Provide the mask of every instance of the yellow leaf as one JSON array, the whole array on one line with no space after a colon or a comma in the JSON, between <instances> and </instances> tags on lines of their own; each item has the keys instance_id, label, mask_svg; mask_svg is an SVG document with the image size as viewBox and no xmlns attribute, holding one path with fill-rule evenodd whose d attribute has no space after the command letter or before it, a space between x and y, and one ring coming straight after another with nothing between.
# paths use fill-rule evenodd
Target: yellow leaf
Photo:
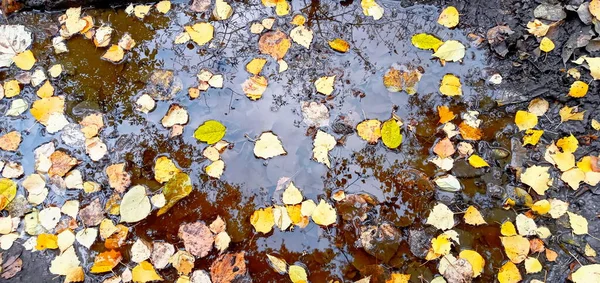
<instances>
[{"instance_id":1,"label":"yellow leaf","mask_svg":"<svg viewBox=\"0 0 600 283\"><path fill-rule=\"evenodd\" d=\"M350 46L348 42L340 38L337 38L328 42L329 46L334 50L339 52L344 53L348 52Z\"/></svg>"},{"instance_id":2,"label":"yellow leaf","mask_svg":"<svg viewBox=\"0 0 600 283\"><path fill-rule=\"evenodd\" d=\"M47 249L57 249L58 245L57 241L58 239L56 235L44 233L39 235L38 235L36 243L36 250L41 251Z\"/></svg>"},{"instance_id":3,"label":"yellow leaf","mask_svg":"<svg viewBox=\"0 0 600 283\"><path fill-rule=\"evenodd\" d=\"M461 135L463 139L468 140L479 140L481 139L483 134L481 130L479 128L475 128L469 125L464 121L459 124L459 130Z\"/></svg>"},{"instance_id":4,"label":"yellow leaf","mask_svg":"<svg viewBox=\"0 0 600 283\"><path fill-rule=\"evenodd\" d=\"M509 262L505 263L500 269L497 276L499 282L502 283L517 283L521 281L522 277L519 270L515 264L509 261Z\"/></svg>"},{"instance_id":5,"label":"yellow leaf","mask_svg":"<svg viewBox=\"0 0 600 283\"><path fill-rule=\"evenodd\" d=\"M476 168L489 167L489 165L484 159L479 156L475 154L472 154L468 159L469 164L474 167Z\"/></svg>"},{"instance_id":6,"label":"yellow leaf","mask_svg":"<svg viewBox=\"0 0 600 283\"><path fill-rule=\"evenodd\" d=\"M335 78L337 76L323 76L325 77L321 77L315 81L314 85L315 85L317 92L327 95L331 95L334 89L333 87Z\"/></svg>"},{"instance_id":7,"label":"yellow leaf","mask_svg":"<svg viewBox=\"0 0 600 283\"><path fill-rule=\"evenodd\" d=\"M435 52L444 42L432 35L425 33L420 33L412 36L411 41L412 45L420 49L427 50L432 50Z\"/></svg>"},{"instance_id":8,"label":"yellow leaf","mask_svg":"<svg viewBox=\"0 0 600 283\"><path fill-rule=\"evenodd\" d=\"M530 129L536 126L538 122L538 119L536 115L526 111L520 110L516 112L515 119L515 124L516 124L520 131Z\"/></svg>"},{"instance_id":9,"label":"yellow leaf","mask_svg":"<svg viewBox=\"0 0 600 283\"><path fill-rule=\"evenodd\" d=\"M218 160L214 161L209 165L204 168L206 174L214 178L219 179L220 177L223 173L225 168L225 164L223 160Z\"/></svg>"},{"instance_id":10,"label":"yellow leaf","mask_svg":"<svg viewBox=\"0 0 600 283\"><path fill-rule=\"evenodd\" d=\"M591 124L591 125L593 129L598 131L599 129L600 131L600 122L594 119L592 119Z\"/></svg>"},{"instance_id":11,"label":"yellow leaf","mask_svg":"<svg viewBox=\"0 0 600 283\"><path fill-rule=\"evenodd\" d=\"M17 80L12 80L4 82L3 89L4 87L4 95L8 98L10 98L19 95L19 94L21 90L19 83Z\"/></svg>"},{"instance_id":12,"label":"yellow leaf","mask_svg":"<svg viewBox=\"0 0 600 283\"><path fill-rule=\"evenodd\" d=\"M74 267L70 269L66 275L64 282L64 283L79 282L84 282L85 274L83 267L79 266L78 267Z\"/></svg>"},{"instance_id":13,"label":"yellow leaf","mask_svg":"<svg viewBox=\"0 0 600 283\"><path fill-rule=\"evenodd\" d=\"M549 173L548 174L549 167L533 165L532 167L527 168L520 178L521 182L530 186L534 191L540 195L544 195L545 191L549 188L548 183L551 179Z\"/></svg>"},{"instance_id":14,"label":"yellow leaf","mask_svg":"<svg viewBox=\"0 0 600 283\"><path fill-rule=\"evenodd\" d=\"M372 16L374 20L378 20L382 17L384 13L384 9L377 3L373 0L361 0L361 6L363 10L364 15L367 16Z\"/></svg>"},{"instance_id":15,"label":"yellow leaf","mask_svg":"<svg viewBox=\"0 0 600 283\"><path fill-rule=\"evenodd\" d=\"M600 78L600 57L585 57L585 61L586 61L589 67L591 76L595 79L593 80L599 80Z\"/></svg>"},{"instance_id":16,"label":"yellow leaf","mask_svg":"<svg viewBox=\"0 0 600 283\"><path fill-rule=\"evenodd\" d=\"M568 95L572 97L579 98L584 97L587 93L589 87L587 83L580 81L575 81L571 86Z\"/></svg>"},{"instance_id":17,"label":"yellow leaf","mask_svg":"<svg viewBox=\"0 0 600 283\"><path fill-rule=\"evenodd\" d=\"M528 30L529 33L537 37L540 37L545 36L548 31L550 27L549 25L545 24L536 18L534 21L532 21L528 22L527 26Z\"/></svg>"},{"instance_id":18,"label":"yellow leaf","mask_svg":"<svg viewBox=\"0 0 600 283\"><path fill-rule=\"evenodd\" d=\"M337 221L337 216L336 211L331 204L321 199L319 203L313 211L311 216L313 221L317 224L323 226L327 226L333 224Z\"/></svg>"},{"instance_id":19,"label":"yellow leaf","mask_svg":"<svg viewBox=\"0 0 600 283\"><path fill-rule=\"evenodd\" d=\"M600 19L600 0L592 0L589 4L589 11L596 19ZM600 265L598 265L599 266L600 268ZM575 282L577 282L576 280Z\"/></svg>"},{"instance_id":20,"label":"yellow leaf","mask_svg":"<svg viewBox=\"0 0 600 283\"><path fill-rule=\"evenodd\" d=\"M454 61L454 62L462 60L465 57L466 49L464 45L458 41L454 40L448 40L442 44L432 56L446 61Z\"/></svg>"},{"instance_id":21,"label":"yellow leaf","mask_svg":"<svg viewBox=\"0 0 600 283\"><path fill-rule=\"evenodd\" d=\"M17 192L17 185L13 180L6 178L0 178L0 210L4 209L15 197Z\"/></svg>"},{"instance_id":22,"label":"yellow leaf","mask_svg":"<svg viewBox=\"0 0 600 283\"><path fill-rule=\"evenodd\" d=\"M101 253L97 255L94 259L94 263L90 270L91 273L99 273L110 272L114 267L118 265L122 258L120 251L110 250Z\"/></svg>"},{"instance_id":23,"label":"yellow leaf","mask_svg":"<svg viewBox=\"0 0 600 283\"><path fill-rule=\"evenodd\" d=\"M566 171L574 167L575 165L575 158L573 154L569 152L555 152L554 154L550 154L550 155L552 159L555 163L558 168L562 171Z\"/></svg>"},{"instance_id":24,"label":"yellow leaf","mask_svg":"<svg viewBox=\"0 0 600 283\"><path fill-rule=\"evenodd\" d=\"M541 130L527 129L523 138L523 145L527 145L528 144L532 145L536 145L539 141L544 132L544 130Z\"/></svg>"},{"instance_id":25,"label":"yellow leaf","mask_svg":"<svg viewBox=\"0 0 600 283\"><path fill-rule=\"evenodd\" d=\"M588 234L588 221L583 216L567 211L567 213L569 217L569 221L574 234L579 235L583 235Z\"/></svg>"},{"instance_id":26,"label":"yellow leaf","mask_svg":"<svg viewBox=\"0 0 600 283\"><path fill-rule=\"evenodd\" d=\"M152 264L146 261L143 261L133 268L132 273L132 281L137 282L142 282L142 283L154 281L163 281L163 278L159 275L157 273L154 268Z\"/></svg>"},{"instance_id":27,"label":"yellow leaf","mask_svg":"<svg viewBox=\"0 0 600 283\"><path fill-rule=\"evenodd\" d=\"M597 254L595 250L588 244L590 243L586 243L586 245L584 249L584 252L586 256L593 257L597 256Z\"/></svg>"},{"instance_id":28,"label":"yellow leaf","mask_svg":"<svg viewBox=\"0 0 600 283\"><path fill-rule=\"evenodd\" d=\"M374 119L369 119L371 120L366 120L359 123L356 128L359 136L366 141L373 144L377 142L381 136L381 121Z\"/></svg>"},{"instance_id":29,"label":"yellow leaf","mask_svg":"<svg viewBox=\"0 0 600 283\"><path fill-rule=\"evenodd\" d=\"M313 143L313 159L318 162L324 164L330 168L329 151L333 149L337 143L337 142L333 136L321 130L318 130ZM398 132L399 135L399 129Z\"/></svg>"},{"instance_id":30,"label":"yellow leaf","mask_svg":"<svg viewBox=\"0 0 600 283\"><path fill-rule=\"evenodd\" d=\"M272 229L275 224L274 216L272 207L267 207L267 208L256 210L252 215L250 219L251 224L252 224L256 231L265 234L269 233Z\"/></svg>"},{"instance_id":31,"label":"yellow leaf","mask_svg":"<svg viewBox=\"0 0 600 283\"><path fill-rule=\"evenodd\" d=\"M549 108L549 102L542 98L536 98L532 100L531 99L528 109L529 112L534 114L537 116L542 116L546 113Z\"/></svg>"},{"instance_id":32,"label":"yellow leaf","mask_svg":"<svg viewBox=\"0 0 600 283\"><path fill-rule=\"evenodd\" d=\"M517 232L515 227L513 223L509 221L505 221L501 226L501 234L504 236L513 236L517 235Z\"/></svg>"},{"instance_id":33,"label":"yellow leaf","mask_svg":"<svg viewBox=\"0 0 600 283\"><path fill-rule=\"evenodd\" d=\"M585 111L581 112L575 112L577 111L577 107L570 107L565 105L564 107L559 110L559 114L561 118L561 122L567 122L565 121L575 120L579 121L583 120Z\"/></svg>"},{"instance_id":34,"label":"yellow leaf","mask_svg":"<svg viewBox=\"0 0 600 283\"><path fill-rule=\"evenodd\" d=\"M167 157L161 156L156 160L154 168L155 176L155 180L162 184L170 180L174 175L182 171L178 168L177 168L173 161Z\"/></svg>"},{"instance_id":35,"label":"yellow leaf","mask_svg":"<svg viewBox=\"0 0 600 283\"><path fill-rule=\"evenodd\" d=\"M450 7L445 8L440 15L437 21L437 23L442 25L448 28L452 28L456 26L459 22L459 14L458 10L454 7L452 6L448 6Z\"/></svg>"},{"instance_id":36,"label":"yellow leaf","mask_svg":"<svg viewBox=\"0 0 600 283\"><path fill-rule=\"evenodd\" d=\"M477 252L473 250L462 250L459 255L459 258L462 258L468 261L471 265L473 269L473 278L477 277L482 274L482 272L485 266L485 261L483 257Z\"/></svg>"},{"instance_id":37,"label":"yellow leaf","mask_svg":"<svg viewBox=\"0 0 600 283\"><path fill-rule=\"evenodd\" d=\"M191 180L188 174L182 172L178 172L171 178L165 184L163 188L163 193L166 200L166 204L157 211L157 216L164 214L180 200L189 195L193 189Z\"/></svg>"},{"instance_id":38,"label":"yellow leaf","mask_svg":"<svg viewBox=\"0 0 600 283\"><path fill-rule=\"evenodd\" d=\"M548 52L552 51L555 47L555 45L553 42L553 41L546 37L545 37L541 39L540 46L539 45L540 50L544 52Z\"/></svg>"},{"instance_id":39,"label":"yellow leaf","mask_svg":"<svg viewBox=\"0 0 600 283\"><path fill-rule=\"evenodd\" d=\"M448 235L447 235L442 234L437 237L432 239L431 241L432 245L432 249L436 256L443 256L449 254L451 249L452 243L449 239Z\"/></svg>"},{"instance_id":40,"label":"yellow leaf","mask_svg":"<svg viewBox=\"0 0 600 283\"><path fill-rule=\"evenodd\" d=\"M556 147L557 146L562 149L563 153L564 152L574 153L577 149L579 144L577 138L575 137L571 134L570 136L559 139L556 143Z\"/></svg>"},{"instance_id":41,"label":"yellow leaf","mask_svg":"<svg viewBox=\"0 0 600 283\"><path fill-rule=\"evenodd\" d=\"M291 20L290 23L297 26L304 25L306 21L306 19L303 15L297 14L292 18L292 22Z\"/></svg>"},{"instance_id":42,"label":"yellow leaf","mask_svg":"<svg viewBox=\"0 0 600 283\"><path fill-rule=\"evenodd\" d=\"M258 139L255 144L253 151L256 157L266 159L282 155L286 155L287 153L282 144L278 136L271 132L263 132Z\"/></svg>"},{"instance_id":43,"label":"yellow leaf","mask_svg":"<svg viewBox=\"0 0 600 283\"><path fill-rule=\"evenodd\" d=\"M185 30L189 35L192 40L201 46L207 43L214 38L214 27L210 23L206 23L198 23L192 26L184 26Z\"/></svg>"},{"instance_id":44,"label":"yellow leaf","mask_svg":"<svg viewBox=\"0 0 600 283\"><path fill-rule=\"evenodd\" d=\"M254 75L258 75L260 73L267 61L266 59L262 58L253 58L246 66L246 70L250 73Z\"/></svg>"},{"instance_id":45,"label":"yellow leaf","mask_svg":"<svg viewBox=\"0 0 600 283\"><path fill-rule=\"evenodd\" d=\"M469 206L465 213L464 218L465 222L468 224L477 226L478 225L487 224L487 223L484 219L479 211L473 206Z\"/></svg>"},{"instance_id":46,"label":"yellow leaf","mask_svg":"<svg viewBox=\"0 0 600 283\"><path fill-rule=\"evenodd\" d=\"M308 281L308 277L305 269L302 267L298 265L291 265L288 272L289 276L289 277L293 283L307 283Z\"/></svg>"},{"instance_id":47,"label":"yellow leaf","mask_svg":"<svg viewBox=\"0 0 600 283\"><path fill-rule=\"evenodd\" d=\"M514 263L519 263L523 261L527 256L529 252L530 246L528 239L520 235L500 237L506 253L508 258Z\"/></svg>"},{"instance_id":48,"label":"yellow leaf","mask_svg":"<svg viewBox=\"0 0 600 283\"><path fill-rule=\"evenodd\" d=\"M26 50L26 51L16 54L13 58L14 64L19 68L23 70L31 70L31 69L36 62L36 60L31 50Z\"/></svg>"},{"instance_id":49,"label":"yellow leaf","mask_svg":"<svg viewBox=\"0 0 600 283\"><path fill-rule=\"evenodd\" d=\"M213 15L215 19L220 20L225 20L229 18L230 18L233 13L233 11L232 7L228 3L223 0L216 0L215 2L215 6L213 11Z\"/></svg>"},{"instance_id":50,"label":"yellow leaf","mask_svg":"<svg viewBox=\"0 0 600 283\"><path fill-rule=\"evenodd\" d=\"M549 212L551 208L550 202L549 201L544 199L545 200L542 200L535 202L531 208L533 211L540 215L543 215Z\"/></svg>"},{"instance_id":51,"label":"yellow leaf","mask_svg":"<svg viewBox=\"0 0 600 283\"><path fill-rule=\"evenodd\" d=\"M160 13L165 14L171 9L171 2L167 0L163 0L165 1L161 1L156 4L156 8Z\"/></svg>"},{"instance_id":52,"label":"yellow leaf","mask_svg":"<svg viewBox=\"0 0 600 283\"><path fill-rule=\"evenodd\" d=\"M528 257L525 261L525 269L527 274L536 273L541 271L542 270L542 266L540 262L536 258Z\"/></svg>"},{"instance_id":53,"label":"yellow leaf","mask_svg":"<svg viewBox=\"0 0 600 283\"><path fill-rule=\"evenodd\" d=\"M459 78L452 74L446 74L443 78L440 85L439 91L444 95L452 97L453 96L461 96L462 94L462 86Z\"/></svg>"},{"instance_id":54,"label":"yellow leaf","mask_svg":"<svg viewBox=\"0 0 600 283\"><path fill-rule=\"evenodd\" d=\"M279 16L284 16L289 14L290 12L290 7L289 3L285 0L278 0L275 7L276 14Z\"/></svg>"},{"instance_id":55,"label":"yellow leaf","mask_svg":"<svg viewBox=\"0 0 600 283\"><path fill-rule=\"evenodd\" d=\"M411 276L411 274L392 273L390 279L389 279L384 283L409 283ZM432 280L431 282L433 282Z\"/></svg>"},{"instance_id":56,"label":"yellow leaf","mask_svg":"<svg viewBox=\"0 0 600 283\"><path fill-rule=\"evenodd\" d=\"M113 44L105 53L101 58L112 62L117 62L121 61L124 57L124 50L118 45Z\"/></svg>"},{"instance_id":57,"label":"yellow leaf","mask_svg":"<svg viewBox=\"0 0 600 283\"><path fill-rule=\"evenodd\" d=\"M455 118L457 116L446 106L439 106L437 107L438 113L440 118L439 123L442 124L449 122Z\"/></svg>"},{"instance_id":58,"label":"yellow leaf","mask_svg":"<svg viewBox=\"0 0 600 283\"><path fill-rule=\"evenodd\" d=\"M47 98L53 96L54 92L54 88L47 79L46 82L38 89L36 93L38 97L43 98Z\"/></svg>"},{"instance_id":59,"label":"yellow leaf","mask_svg":"<svg viewBox=\"0 0 600 283\"><path fill-rule=\"evenodd\" d=\"M298 204L302 202L303 198L302 194L298 188L292 183L294 182L290 182L290 183L283 193L282 200L284 204L291 205Z\"/></svg>"},{"instance_id":60,"label":"yellow leaf","mask_svg":"<svg viewBox=\"0 0 600 283\"><path fill-rule=\"evenodd\" d=\"M597 158L595 157L589 156L585 156L578 162L577 163L577 167L586 173L592 171L592 160L594 160Z\"/></svg>"}]
</instances>

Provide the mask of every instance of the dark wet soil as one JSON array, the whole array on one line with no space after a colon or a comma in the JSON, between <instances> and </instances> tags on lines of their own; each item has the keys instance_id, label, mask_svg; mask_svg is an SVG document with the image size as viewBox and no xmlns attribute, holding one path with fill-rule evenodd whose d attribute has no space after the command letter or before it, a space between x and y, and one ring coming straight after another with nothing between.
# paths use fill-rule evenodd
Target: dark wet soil
<instances>
[{"instance_id":1,"label":"dark wet soil","mask_svg":"<svg viewBox=\"0 0 600 283\"><path fill-rule=\"evenodd\" d=\"M291 69L278 75L276 62L268 62L269 85L262 99L256 102L246 99L240 85L249 75L244 69L245 64L258 55L258 36L248 33L249 22L273 15L259 3L236 3L234 16L228 22L214 22L216 35L209 48L192 45L174 45L173 40L186 24L204 19L204 15L187 11L185 3L178 2L168 15L151 14L142 21L126 15L122 9L90 8L85 11L99 22L109 23L119 36L128 31L139 44L122 64L116 65L99 59L104 51L95 48L91 42L80 37L68 41L69 54L54 55L50 46L61 12L22 11L8 16L8 22L32 27L35 35L34 52L44 69L56 63L64 64L66 74L53 82L59 93L66 96L68 116L73 123L79 121L83 113L96 110L106 114L108 126L100 135L109 148L109 157L97 162L90 161L83 149L66 146L58 134L50 135L32 117L0 119L1 131L18 130L25 136L18 155L0 154L4 160L20 160L27 175L33 172L33 148L52 140L83 162L78 167L85 179L103 184L104 190L90 197L78 192L50 192L50 203L59 206L67 199L77 197L84 206L96 197L106 201L111 194L103 167L125 161L134 184L143 184L156 191L161 187L153 178L154 159L166 155L192 177L195 190L163 216L153 214L130 229L129 244L138 238L167 241L182 248L177 232L180 223L201 220L209 223L219 215L226 221L232 240L231 251L245 251L250 274L256 282L289 282L288 277L279 275L268 266L266 253L275 254L290 263L299 262L306 265L311 282L351 282L373 274L372 282L383 282L385 275L393 271L413 274L412 282L431 279L438 271L435 263L424 264L412 253L408 235L414 230L424 229L424 218L437 199L450 204L458 212L473 204L486 210L486 221L497 224L515 217L515 213L500 209L503 199L492 198L486 191L491 184L506 187L515 184L515 174L507 168L508 159L497 159L490 170L460 179L466 188L461 194L449 195L436 191L429 182L439 173L433 164L426 162L432 145L439 138L436 107L447 104L456 112L476 110L481 112L484 134L480 147L510 148L517 129L512 123L515 110L525 108L528 102L512 103L500 108L494 101L506 91L518 92L527 101L534 95L541 95L551 103L551 112L558 113L559 103L569 102L565 95L569 87L560 51L570 35L585 28L572 13L553 35L556 50L537 58L533 51L538 44L533 37L526 38L525 24L533 18L534 1L382 1L387 16L377 22L366 20L355 2L293 1L292 5L306 16L316 36L309 51L295 44L286 58ZM367 253L358 244L357 220L339 220L338 225L325 229L312 223L306 228L283 232L278 230L266 235L255 233L248 219L254 210L275 203L277 180L290 176L306 198L315 200L339 191L373 196L375 203L364 224L390 223L401 230L401 241L396 251L384 262ZM311 160L312 140L308 126L303 123L299 105L304 101L321 101L330 109L332 123L346 121L353 125L366 118L387 120L393 111L415 130L405 132L402 146L397 150L389 150L382 145L370 146L353 133L331 152L332 166L331 170ZM493 281L505 258L499 238L499 225L469 226L462 224L455 228L461 237L461 247L475 250L486 258L485 270L478 282ZM220 180L211 179L202 172L207 163L201 154L204 146L191 136L198 126L208 119L220 120L228 129L225 139L234 145L222 155L227 167ZM526 278L564 283L574 256L584 262L582 241L572 239L568 229L548 222L555 235L547 246L559 253L559 262L542 262L546 271ZM184 86L172 101L158 102L156 109L147 115L134 111L134 102L142 93L151 74L157 70L172 70ZM586 151L575 157L599 153L599 142L587 131L590 119L598 116L598 84L590 84L590 95L569 105L577 104L589 113L583 121L561 124L556 121L541 119L540 125L554 128L545 143L570 133L579 137L590 136ZM469 46L464 62L443 65L431 59L430 52L412 48L409 37L418 32L432 33L443 39L457 39ZM590 234L599 236L600 190L582 186L579 191L552 189L547 195L568 201L573 209L590 220ZM381 82L382 75L392 63L409 63L425 70L416 95L388 92ZM60 279L48 272L49 263L58 251L23 252L24 269L10 282L53 282ZM288 155L267 161L255 158L252 152L253 143L244 136L255 137L268 129L280 136ZM478 47L469 38L469 33L485 37L487 30L499 24L509 25L516 34L507 39L508 52L503 58L485 44ZM190 120L181 136L172 139L159 122L173 102L183 106L190 112ZM196 85L196 75L203 67L226 76L224 89L211 89L192 101L187 95L187 88ZM450 72L462 78L464 97L457 99L442 97L437 91L440 77ZM461 24L452 31L435 23L442 6L455 5L461 13ZM323 75L336 75L338 79L332 99L316 94L312 82ZM336 54L326 45L327 39L342 37L352 44L351 53ZM80 246L77 250L85 270L89 270L95 255L105 248L96 244L91 252ZM209 256L196 261L196 268L207 270L219 254L214 250ZM502 74L503 84L494 87L484 82L495 72ZM176 270L169 268L160 272L169 283L177 280ZM100 282L111 275L86 274L86 282ZM288 17L278 19L277 26L284 30L292 29ZM21 96L30 102L35 98L34 90L26 87ZM586 240L597 251L600 247L600 242L588 236ZM2 70L0 79L14 77L14 70ZM534 152L525 157L534 163L541 153ZM5 112L9 105L6 100L0 102L0 110ZM588 73L582 71L582 81L591 81ZM16 244L10 252L19 253L23 248ZM127 260L130 245L121 248ZM129 262L114 271L119 274Z\"/></svg>"}]
</instances>

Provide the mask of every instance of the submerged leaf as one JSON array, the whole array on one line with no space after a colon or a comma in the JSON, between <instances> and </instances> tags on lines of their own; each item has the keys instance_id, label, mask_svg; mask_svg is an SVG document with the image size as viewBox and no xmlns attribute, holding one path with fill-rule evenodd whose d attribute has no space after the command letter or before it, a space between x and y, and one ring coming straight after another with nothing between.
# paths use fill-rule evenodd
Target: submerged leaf
<instances>
[{"instance_id":1,"label":"submerged leaf","mask_svg":"<svg viewBox=\"0 0 600 283\"><path fill-rule=\"evenodd\" d=\"M166 199L166 203L157 213L157 217L165 213L180 200L187 196L191 193L192 189L192 184L191 179L188 174L181 172L175 175L164 185L163 189L163 193Z\"/></svg>"}]
</instances>

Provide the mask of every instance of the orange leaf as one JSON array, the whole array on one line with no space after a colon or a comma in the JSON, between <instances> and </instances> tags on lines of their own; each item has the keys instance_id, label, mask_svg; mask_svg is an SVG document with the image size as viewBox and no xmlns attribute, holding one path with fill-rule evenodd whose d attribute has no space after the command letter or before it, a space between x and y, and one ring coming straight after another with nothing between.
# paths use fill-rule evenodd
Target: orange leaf
<instances>
[{"instance_id":1,"label":"orange leaf","mask_svg":"<svg viewBox=\"0 0 600 283\"><path fill-rule=\"evenodd\" d=\"M92 273L101 273L110 271L121 261L122 257L120 251L110 250L101 253L95 257L94 263L90 271Z\"/></svg>"},{"instance_id":2,"label":"orange leaf","mask_svg":"<svg viewBox=\"0 0 600 283\"><path fill-rule=\"evenodd\" d=\"M439 123L442 124L446 123L454 119L457 116L446 106L439 106L437 107L439 115L440 118Z\"/></svg>"},{"instance_id":3,"label":"orange leaf","mask_svg":"<svg viewBox=\"0 0 600 283\"><path fill-rule=\"evenodd\" d=\"M466 140L479 140L481 139L483 134L481 130L479 128L475 128L470 126L463 121L459 126L459 130L462 137Z\"/></svg>"}]
</instances>

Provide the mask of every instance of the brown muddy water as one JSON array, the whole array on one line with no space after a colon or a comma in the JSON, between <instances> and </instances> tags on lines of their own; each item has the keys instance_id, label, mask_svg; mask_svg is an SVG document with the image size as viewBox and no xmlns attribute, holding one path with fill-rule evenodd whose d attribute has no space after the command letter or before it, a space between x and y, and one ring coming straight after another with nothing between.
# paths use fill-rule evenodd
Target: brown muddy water
<instances>
[{"instance_id":1,"label":"brown muddy water","mask_svg":"<svg viewBox=\"0 0 600 283\"><path fill-rule=\"evenodd\" d=\"M21 161L27 175L34 172L33 148L52 140L83 162L77 168L82 171L84 179L104 184L105 190L90 196L82 192L52 189L47 203L59 206L67 199L80 199L82 207L97 197L105 201L111 194L103 168L111 164L126 162L134 184L143 184L154 190L161 189L153 174L154 160L160 156L167 156L192 177L195 190L164 215L157 217L155 213L130 228L129 243L140 237L151 241L162 240L183 248L177 233L180 224L200 220L210 223L219 215L225 220L233 241L229 251L245 251L250 274L256 282L288 282L288 276L278 274L269 267L265 254L275 254L290 263L305 264L311 282L350 281L373 275L372 282L383 282L385 275L394 270L412 274L412 281L430 280L437 272L436 263L423 264L409 251L408 230L424 228L424 219L436 198L453 197L462 199L454 205L464 210L472 200L486 204L486 178L462 178L465 189L459 196L449 196L435 190L430 180L441 173L433 164L426 162L433 144L440 135L436 106L449 105L456 114L468 109L481 111L486 141L494 146L510 148L510 134L504 136L503 128L512 119L494 106L486 76L487 53L470 45L465 31L446 29L435 22L441 9L431 6L400 7L393 1L383 1L387 16L376 22L365 18L358 4L292 2L293 12L306 15L315 37L309 50L294 43L286 58L290 70L277 74L277 63L271 59L263 71L268 77L269 85L261 100L251 101L242 93L241 84L250 76L243 67L253 58L259 56L258 36L248 32L251 22L275 15L271 10L252 0L253 4L235 3L233 17L226 21L212 21L216 36L208 46L175 45L174 40L187 24L209 20L206 15L189 11L186 3L177 2L166 16L152 12L143 21L126 14L123 9L86 9L85 13L94 17L96 24L107 23L115 29L114 40L128 31L138 44L119 65L101 60L104 49L97 49L90 40L76 37L67 41L69 53L53 55L51 40L62 12L19 12L8 17L8 23L25 25L34 31L34 52L40 66L47 68L56 63L63 64L66 74L52 81L59 95L65 95L69 119L76 123L85 114L95 110L104 113L109 125L100 134L110 153L99 162L90 161L83 148L73 148L63 142L59 133L50 134L26 112L22 117L2 117L2 129L22 131L24 140L17 155L2 152L2 159ZM370 194L377 202L364 223L339 219L337 225L326 229L311 222L306 228L282 232L277 229L266 235L255 233L249 220L253 210L280 202L280 192L275 191L278 179L289 176L307 199L329 198L334 191ZM388 150L383 144L368 145L354 133L346 136L344 145L338 145L330 153L332 169L311 160L313 139L308 126L303 122L300 106L303 101L324 101L330 110L330 127L341 120L349 121L352 126L365 119L388 120L393 110L413 130L403 127L404 141L398 150ZM492 279L504 259L499 240L499 225L465 226L461 224L456 229L461 237L461 248L475 249L486 258L486 266L481 281ZM220 120L227 128L225 139L234 145L221 155L227 167L220 180L210 179L202 170L209 163L201 154L205 146L193 137L194 130L208 119ZM403 229L401 246L389 261L381 262L358 247L358 225L389 222ZM134 111L134 102L142 94L151 74L157 70L173 70L183 87L172 100L157 102L157 108L147 115ZM464 62L442 65L431 57L431 52L414 48L410 42L411 35L422 32L433 33L443 40L456 39L468 46ZM389 92L382 83L383 74L394 63L417 65L425 71L415 95ZM254 156L252 138L269 129L279 136L288 154L265 161ZM187 94L187 88L197 86L196 74L204 67L226 76L224 89L210 89L192 101ZM181 136L170 138L169 131L159 123L173 102L188 109L190 119ZM13 280L25 280L34 274L49 282L55 277L47 272L49 262L59 251L39 252L45 259L29 265ZM464 96L459 98L442 97L438 91L440 78L448 72L461 77ZM331 97L316 94L313 81L324 75L336 75L335 91ZM89 251L82 247L76 248L85 270L89 270L95 255L105 249L100 242ZM327 41L338 37L348 40L351 52L340 54L327 47ZM219 253L214 250L209 256L196 260L196 268L207 270ZM294 26L289 23L293 14L277 18L276 27L287 32ZM117 275L127 266L134 267L128 260L130 244L120 249L126 259L114 270ZM508 217L502 209L495 209L487 223L501 222ZM168 268L159 272L170 282L177 280L176 269ZM27 86L20 96L31 103L35 97L35 89ZM100 275L86 274L86 282L99 282L113 274ZM14 76L13 71L0 71L2 80ZM0 104L0 111L5 112L10 104L6 98Z\"/></svg>"}]
</instances>

